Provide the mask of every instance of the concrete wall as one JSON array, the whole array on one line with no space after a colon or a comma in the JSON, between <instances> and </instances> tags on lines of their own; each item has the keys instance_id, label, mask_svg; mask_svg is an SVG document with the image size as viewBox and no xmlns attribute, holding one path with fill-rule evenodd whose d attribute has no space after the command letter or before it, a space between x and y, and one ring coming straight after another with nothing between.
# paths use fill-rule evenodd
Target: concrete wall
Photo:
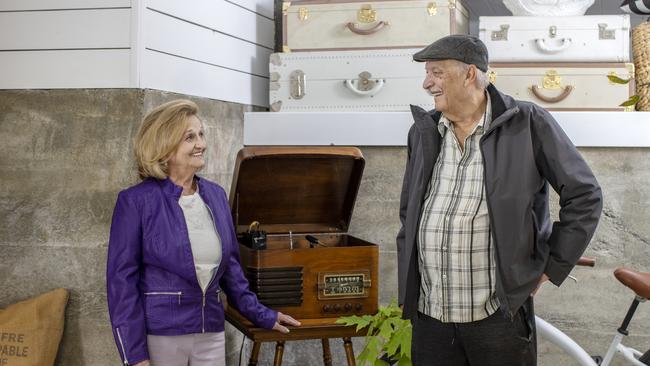
<instances>
[{"instance_id":1,"label":"concrete wall","mask_svg":"<svg viewBox=\"0 0 650 366\"><path fill-rule=\"evenodd\" d=\"M0 247L0 307L58 287L71 289L66 326L57 365L116 365L120 361L109 328L104 281L108 231L115 198L119 190L137 182L131 155L131 140L144 113L162 102L179 97L173 94L147 90L113 90L0 91ZM604 215L588 254L598 258L596 269L577 269L574 273L580 281L577 285L568 280L559 290L547 284L537 298L537 313L574 337L591 352L603 354L611 336L632 299L631 293L611 276L612 270L621 264L648 271L650 265L650 214L645 209L650 203L650 149L610 149L593 148L581 150L603 186L605 197ZM394 237L398 229L398 198L406 155L402 147L362 147L366 160L366 168L349 233L380 245L380 303L385 304L397 295ZM202 174L229 189L236 151L241 147L243 113L251 107L205 99L193 98L200 106L211 144L208 163ZM321 365L320 342L289 342L285 349L285 365ZM631 331L630 344L646 349L650 347L650 307L642 303ZM541 365L571 365L570 361L543 341L540 345ZM237 365L243 336L229 326L227 332L229 365ZM345 364L342 341L333 339L331 346L335 365ZM272 364L273 344L264 344L260 365ZM247 359L250 344L245 343L242 359ZM361 351L362 339L356 339L355 350Z\"/></svg>"}]
</instances>

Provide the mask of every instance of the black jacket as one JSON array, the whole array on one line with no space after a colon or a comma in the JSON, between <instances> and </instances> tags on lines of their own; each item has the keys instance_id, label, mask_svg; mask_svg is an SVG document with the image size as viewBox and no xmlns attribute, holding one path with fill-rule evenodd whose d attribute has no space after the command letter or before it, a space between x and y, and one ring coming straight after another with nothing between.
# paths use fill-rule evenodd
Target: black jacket
<instances>
[{"instance_id":1,"label":"black jacket","mask_svg":"<svg viewBox=\"0 0 650 366\"><path fill-rule=\"evenodd\" d=\"M493 120L480 141L480 147L483 158L487 201L491 228L495 244L496 278L496 292L501 304L501 310L512 316L533 291L542 273L546 273L554 284L560 286L586 248L596 228L602 208L601 189L589 167L557 123L547 111L533 103L518 101L497 91L491 84L487 89L490 94ZM408 157L400 201L400 213L401 227L397 237L399 302L404 305L404 318L416 316L420 284L417 243L417 233L425 195L441 146L441 137L436 126L442 113L434 111L428 112L412 105L411 109L415 121L408 134ZM551 222L549 212L549 183L559 195L560 206L559 221Z\"/></svg>"}]
</instances>

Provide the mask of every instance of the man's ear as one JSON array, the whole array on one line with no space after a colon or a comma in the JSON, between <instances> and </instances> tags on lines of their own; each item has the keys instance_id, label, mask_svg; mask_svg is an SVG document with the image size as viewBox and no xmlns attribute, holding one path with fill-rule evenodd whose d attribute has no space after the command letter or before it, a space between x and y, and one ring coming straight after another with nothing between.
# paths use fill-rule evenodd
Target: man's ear
<instances>
[{"instance_id":1,"label":"man's ear","mask_svg":"<svg viewBox=\"0 0 650 366\"><path fill-rule=\"evenodd\" d=\"M475 65L471 64L470 64L467 70L465 82L467 83L464 85L471 85L475 82L477 75L477 69Z\"/></svg>"}]
</instances>

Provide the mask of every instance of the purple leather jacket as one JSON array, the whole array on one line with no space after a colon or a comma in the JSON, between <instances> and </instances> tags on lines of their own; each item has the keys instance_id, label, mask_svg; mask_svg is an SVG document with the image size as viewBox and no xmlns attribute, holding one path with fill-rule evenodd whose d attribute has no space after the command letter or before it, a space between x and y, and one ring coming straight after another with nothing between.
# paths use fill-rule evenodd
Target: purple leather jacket
<instances>
[{"instance_id":1,"label":"purple leather jacket","mask_svg":"<svg viewBox=\"0 0 650 366\"><path fill-rule=\"evenodd\" d=\"M131 365L149 359L146 335L177 335L207 332L219 332L224 330L224 309L219 297L222 288L230 303L257 326L269 329L275 324L277 313L259 303L256 296L251 292L239 262L239 251L225 190L214 183L196 177L200 195L209 208L222 243L222 260L205 293L201 289L196 274L187 228L182 210L178 201L183 189L169 180L148 179L119 193L113 215L109 242L107 268L107 296L112 329L119 352L125 365Z\"/></svg>"}]
</instances>

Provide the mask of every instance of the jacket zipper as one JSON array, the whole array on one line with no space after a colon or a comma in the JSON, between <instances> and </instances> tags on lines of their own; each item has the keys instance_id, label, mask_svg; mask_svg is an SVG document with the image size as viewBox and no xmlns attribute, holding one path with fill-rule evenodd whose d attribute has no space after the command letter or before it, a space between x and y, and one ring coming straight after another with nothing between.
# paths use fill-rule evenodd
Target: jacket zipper
<instances>
[{"instance_id":1,"label":"jacket zipper","mask_svg":"<svg viewBox=\"0 0 650 366\"><path fill-rule=\"evenodd\" d=\"M493 234L495 233L494 226L494 220L491 205L487 188L487 175L486 171L484 154L483 149L483 141L497 128L490 128L479 141L480 152L483 158L483 173L484 183L486 191L485 197L488 210L488 215L490 222L490 228ZM498 244L496 239L496 235L494 235L493 238L495 257L495 274L498 274L499 282L495 277L495 290L500 281L503 281L503 275L500 264L498 263L499 259L499 251ZM502 305L504 300L498 297L499 298L500 306ZM505 300L508 309L510 304ZM509 311L511 319L514 315Z\"/></svg>"},{"instance_id":2,"label":"jacket zipper","mask_svg":"<svg viewBox=\"0 0 650 366\"><path fill-rule=\"evenodd\" d=\"M128 361L125 349L123 343L122 338L120 333L119 328L116 328L116 331L118 338L122 351L124 359L124 365L128 365Z\"/></svg>"},{"instance_id":3,"label":"jacket zipper","mask_svg":"<svg viewBox=\"0 0 650 366\"><path fill-rule=\"evenodd\" d=\"M181 296L184 294L180 291L176 292L147 292L143 294L146 295L177 295L178 297L178 303L180 306L181 302Z\"/></svg>"},{"instance_id":4,"label":"jacket zipper","mask_svg":"<svg viewBox=\"0 0 650 366\"><path fill-rule=\"evenodd\" d=\"M213 273L211 278L207 285L205 291L203 288L202 291L202 307L201 311L202 315L202 333L205 333L205 314L206 294L207 288L209 288L215 276L218 269L218 266ZM217 229L215 220L211 209L207 203L206 201L205 203L206 207L208 210L212 219L213 227L215 231L216 235L220 237Z\"/></svg>"}]
</instances>

